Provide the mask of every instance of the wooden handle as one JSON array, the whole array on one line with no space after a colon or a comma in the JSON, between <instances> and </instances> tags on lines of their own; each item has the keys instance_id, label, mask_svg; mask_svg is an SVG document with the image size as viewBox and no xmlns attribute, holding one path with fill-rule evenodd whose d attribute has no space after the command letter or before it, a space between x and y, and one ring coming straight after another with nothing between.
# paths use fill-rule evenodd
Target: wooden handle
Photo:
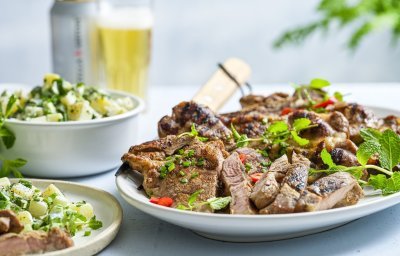
<instances>
[{"instance_id":1,"label":"wooden handle","mask_svg":"<svg viewBox=\"0 0 400 256\"><path fill-rule=\"evenodd\" d=\"M195 102L206 105L216 112L220 109L223 105L235 92L238 88L238 85L230 78L219 68L206 83L202 87L196 94L193 98ZM230 58L223 63L224 68L235 78L240 85L244 84L248 79L251 73L250 66L242 60L235 58Z\"/></svg>"}]
</instances>

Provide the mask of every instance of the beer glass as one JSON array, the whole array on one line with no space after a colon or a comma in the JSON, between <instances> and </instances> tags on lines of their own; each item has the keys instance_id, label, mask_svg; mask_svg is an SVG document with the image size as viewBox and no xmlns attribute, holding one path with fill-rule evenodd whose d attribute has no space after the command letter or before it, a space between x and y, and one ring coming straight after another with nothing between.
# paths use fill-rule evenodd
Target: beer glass
<instances>
[{"instance_id":1,"label":"beer glass","mask_svg":"<svg viewBox=\"0 0 400 256\"><path fill-rule=\"evenodd\" d=\"M142 98L146 98L147 85L151 46L151 36L153 24L153 16L151 8L151 1L125 0L109 0L100 2L99 15L97 20L100 45L101 65L103 69L104 78L107 88L129 92Z\"/></svg>"}]
</instances>

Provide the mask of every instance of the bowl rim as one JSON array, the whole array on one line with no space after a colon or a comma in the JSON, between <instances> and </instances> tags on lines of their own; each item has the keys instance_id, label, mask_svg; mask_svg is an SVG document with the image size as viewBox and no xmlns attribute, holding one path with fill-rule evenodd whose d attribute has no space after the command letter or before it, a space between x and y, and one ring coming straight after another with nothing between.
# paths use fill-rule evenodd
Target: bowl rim
<instances>
[{"instance_id":1,"label":"bowl rim","mask_svg":"<svg viewBox=\"0 0 400 256\"><path fill-rule=\"evenodd\" d=\"M124 113L113 116L96 119L81 121L75 121L53 122L41 122L29 121L14 119L5 119L5 124L15 125L38 126L50 127L67 126L83 126L110 123L121 120L127 119L131 117L135 116L144 111L145 107L145 103L144 100L135 95L125 92L117 90L113 90L104 88L101 88L112 95L114 95L131 98L134 102L136 106L132 109Z\"/></svg>"}]
</instances>

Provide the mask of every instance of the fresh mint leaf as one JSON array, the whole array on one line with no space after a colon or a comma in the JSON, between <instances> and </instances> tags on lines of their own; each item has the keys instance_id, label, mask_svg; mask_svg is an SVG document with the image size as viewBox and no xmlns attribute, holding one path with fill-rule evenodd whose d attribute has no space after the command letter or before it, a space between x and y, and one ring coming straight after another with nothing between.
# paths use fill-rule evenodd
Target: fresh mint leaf
<instances>
[{"instance_id":1,"label":"fresh mint leaf","mask_svg":"<svg viewBox=\"0 0 400 256\"><path fill-rule=\"evenodd\" d=\"M211 198L207 200L207 202L213 210L220 210L228 206L231 201L231 197L229 196L227 197L223 197Z\"/></svg>"},{"instance_id":2,"label":"fresh mint leaf","mask_svg":"<svg viewBox=\"0 0 400 256\"><path fill-rule=\"evenodd\" d=\"M283 132L288 131L288 125L283 121L279 121L272 124L268 127L268 131L271 133L275 134Z\"/></svg>"},{"instance_id":3,"label":"fresh mint leaf","mask_svg":"<svg viewBox=\"0 0 400 256\"><path fill-rule=\"evenodd\" d=\"M334 163L330 154L326 149L325 147L321 152L320 155L322 160L324 164L328 165L329 169L330 168L336 167L336 164Z\"/></svg>"},{"instance_id":4,"label":"fresh mint leaf","mask_svg":"<svg viewBox=\"0 0 400 256\"><path fill-rule=\"evenodd\" d=\"M375 189L379 189L381 190L383 195L387 195L395 193L400 191L400 172L394 172L392 176L388 178L388 177L382 174L374 175L370 175L370 177L368 181L368 185L372 186Z\"/></svg>"},{"instance_id":5,"label":"fresh mint leaf","mask_svg":"<svg viewBox=\"0 0 400 256\"><path fill-rule=\"evenodd\" d=\"M189 207L193 207L194 203L196 202L199 195L205 191L202 189L196 191L192 194L191 194L188 200L188 203Z\"/></svg>"},{"instance_id":6,"label":"fresh mint leaf","mask_svg":"<svg viewBox=\"0 0 400 256\"><path fill-rule=\"evenodd\" d=\"M389 129L388 129L384 131L382 135L379 139L379 143L381 144L381 150L379 159L382 167L386 169L391 171L395 165L396 166L399 162L400 158L400 139L398 135L393 131Z\"/></svg>"},{"instance_id":7,"label":"fresh mint leaf","mask_svg":"<svg viewBox=\"0 0 400 256\"><path fill-rule=\"evenodd\" d=\"M311 121L307 118L300 118L296 119L293 123L293 129L296 131L300 131L308 127L311 123Z\"/></svg>"},{"instance_id":8,"label":"fresh mint leaf","mask_svg":"<svg viewBox=\"0 0 400 256\"><path fill-rule=\"evenodd\" d=\"M291 134L294 141L301 146L305 146L305 145L309 144L309 140L304 138L300 137L296 131L291 131Z\"/></svg>"},{"instance_id":9,"label":"fresh mint leaf","mask_svg":"<svg viewBox=\"0 0 400 256\"><path fill-rule=\"evenodd\" d=\"M235 128L232 122L231 124L231 128L234 140L235 140L237 148L238 147L246 147L248 145L249 141L249 139L246 134L242 134L242 135L238 133L238 132Z\"/></svg>"},{"instance_id":10,"label":"fresh mint leaf","mask_svg":"<svg viewBox=\"0 0 400 256\"><path fill-rule=\"evenodd\" d=\"M19 159L11 160L3 160L2 162L2 166L0 170L0 177L7 177L11 175L11 173L14 177L18 178L22 178L23 177L19 170L19 168L23 167L26 163L27 161L23 159L17 158Z\"/></svg>"},{"instance_id":11,"label":"fresh mint leaf","mask_svg":"<svg viewBox=\"0 0 400 256\"><path fill-rule=\"evenodd\" d=\"M6 106L5 117L6 118L8 118L11 114L14 105L17 100L16 96L13 94L12 94L9 99Z\"/></svg>"},{"instance_id":12,"label":"fresh mint leaf","mask_svg":"<svg viewBox=\"0 0 400 256\"><path fill-rule=\"evenodd\" d=\"M11 148L14 144L16 139L15 135L7 128L5 126L1 126L3 127L0 127L0 138L2 139L3 143L7 149Z\"/></svg>"},{"instance_id":13,"label":"fresh mint leaf","mask_svg":"<svg viewBox=\"0 0 400 256\"><path fill-rule=\"evenodd\" d=\"M316 79L311 80L309 87L313 89L321 89L330 85L330 82L326 80L318 78L314 78Z\"/></svg>"},{"instance_id":14,"label":"fresh mint leaf","mask_svg":"<svg viewBox=\"0 0 400 256\"><path fill-rule=\"evenodd\" d=\"M382 134L382 133L377 130L370 128L364 128L366 129L361 129L360 132L361 137L365 140L363 141L372 141L378 143L379 143L379 139L381 138Z\"/></svg>"},{"instance_id":15,"label":"fresh mint leaf","mask_svg":"<svg viewBox=\"0 0 400 256\"><path fill-rule=\"evenodd\" d=\"M333 95L335 99L339 101L339 102L343 102L344 95L340 92L337 91L333 93L335 94Z\"/></svg>"},{"instance_id":16,"label":"fresh mint leaf","mask_svg":"<svg viewBox=\"0 0 400 256\"><path fill-rule=\"evenodd\" d=\"M361 144L358 149L356 153L357 158L358 162L362 165L366 165L368 161L371 157L373 155L380 152L380 147L379 143L378 143L373 140L369 141L367 141Z\"/></svg>"}]
</instances>

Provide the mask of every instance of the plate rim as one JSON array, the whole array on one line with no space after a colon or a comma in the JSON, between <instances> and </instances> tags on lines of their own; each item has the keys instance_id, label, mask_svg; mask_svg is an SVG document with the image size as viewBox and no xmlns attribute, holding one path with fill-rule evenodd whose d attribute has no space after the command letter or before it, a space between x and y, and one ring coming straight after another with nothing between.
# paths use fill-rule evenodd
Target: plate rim
<instances>
[{"instance_id":1,"label":"plate rim","mask_svg":"<svg viewBox=\"0 0 400 256\"><path fill-rule=\"evenodd\" d=\"M80 254L85 255L81 250L90 250L92 254L86 254L88 255L92 255L100 252L110 244L115 238L118 233L122 223L123 217L123 210L118 200L109 192L99 188L84 184L76 182L60 180L52 179L46 179L24 178L10 178L10 181L13 183L22 179L30 181L34 184L36 182L40 182L49 184L55 184L57 187L57 183L75 187L79 187L83 189L89 189L95 192L101 193L109 199L114 205L109 207L113 207L117 213L115 218L114 218L109 226L96 235L95 239L93 239L85 243L78 246L75 245L69 248L64 249L56 251L53 251L41 254L39 255L52 256L71 255L71 253L75 253L80 252ZM107 241L107 243L101 246L95 247L101 241Z\"/></svg>"}]
</instances>

